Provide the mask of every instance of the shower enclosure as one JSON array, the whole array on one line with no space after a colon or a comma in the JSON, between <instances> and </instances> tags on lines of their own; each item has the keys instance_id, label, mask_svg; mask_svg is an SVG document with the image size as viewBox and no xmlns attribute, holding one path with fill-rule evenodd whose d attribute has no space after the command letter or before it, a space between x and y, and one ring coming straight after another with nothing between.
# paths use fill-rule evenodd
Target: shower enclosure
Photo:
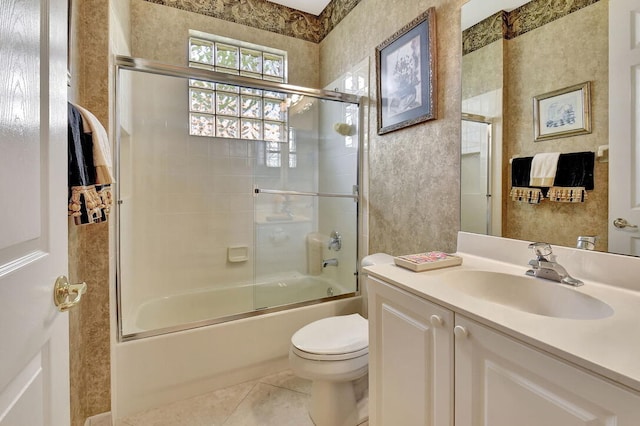
<instances>
[{"instance_id":1,"label":"shower enclosure","mask_svg":"<svg viewBox=\"0 0 640 426\"><path fill-rule=\"evenodd\" d=\"M117 193L117 285L119 336L123 341L253 316L358 294L358 189L360 158L360 98L353 95L290 86L204 70L165 65L138 59L117 57L116 153Z\"/></svg>"},{"instance_id":2,"label":"shower enclosure","mask_svg":"<svg viewBox=\"0 0 640 426\"><path fill-rule=\"evenodd\" d=\"M461 124L461 230L471 232L492 235L492 227L493 215L495 211L493 197L492 175L495 171L492 162L492 124L490 119L477 115L463 113Z\"/></svg>"}]
</instances>

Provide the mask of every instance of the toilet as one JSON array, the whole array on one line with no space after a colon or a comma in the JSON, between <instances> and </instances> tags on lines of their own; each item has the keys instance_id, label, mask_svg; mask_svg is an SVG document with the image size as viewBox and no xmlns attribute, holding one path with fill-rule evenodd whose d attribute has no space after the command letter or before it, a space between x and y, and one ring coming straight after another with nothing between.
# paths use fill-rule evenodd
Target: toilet
<instances>
[{"instance_id":1,"label":"toilet","mask_svg":"<svg viewBox=\"0 0 640 426\"><path fill-rule=\"evenodd\" d=\"M329 317L311 323L303 327L292 336L289 357L289 364L294 373L298 376L312 381L311 401L309 408L310 416L316 426L354 426L367 419L366 407L361 406L359 411L356 398L355 381L366 376L368 371L368 321L358 314Z\"/></svg>"},{"instance_id":2,"label":"toilet","mask_svg":"<svg viewBox=\"0 0 640 426\"><path fill-rule=\"evenodd\" d=\"M368 419L368 321L359 314L330 317L318 320L304 326L292 336L289 354L289 365L296 376L313 381L309 408L309 415L316 426L355 426ZM385 254L375 254L364 258L362 262L363 267L378 263L392 263L394 258ZM366 304L365 294L363 290L363 298Z\"/></svg>"}]
</instances>

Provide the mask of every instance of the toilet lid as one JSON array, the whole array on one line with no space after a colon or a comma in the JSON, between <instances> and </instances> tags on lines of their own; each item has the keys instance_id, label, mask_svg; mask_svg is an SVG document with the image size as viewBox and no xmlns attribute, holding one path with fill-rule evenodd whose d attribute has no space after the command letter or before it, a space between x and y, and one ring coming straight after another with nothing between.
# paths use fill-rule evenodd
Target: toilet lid
<instances>
[{"instance_id":1,"label":"toilet lid","mask_svg":"<svg viewBox=\"0 0 640 426\"><path fill-rule=\"evenodd\" d=\"M368 347L368 321L358 314L329 317L311 323L303 327L292 336L291 341L294 347L304 352L316 354L327 355L342 354L356 352L364 349Z\"/></svg>"}]
</instances>

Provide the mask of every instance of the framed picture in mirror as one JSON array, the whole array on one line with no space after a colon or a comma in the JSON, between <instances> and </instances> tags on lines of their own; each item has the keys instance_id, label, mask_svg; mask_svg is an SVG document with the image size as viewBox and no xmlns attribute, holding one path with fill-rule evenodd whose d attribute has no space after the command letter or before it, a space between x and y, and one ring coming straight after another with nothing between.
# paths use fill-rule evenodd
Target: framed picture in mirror
<instances>
[{"instance_id":1,"label":"framed picture in mirror","mask_svg":"<svg viewBox=\"0 0 640 426\"><path fill-rule=\"evenodd\" d=\"M536 142L545 140L591 133L591 118L590 97L591 85L589 81L572 86L533 97L534 137Z\"/></svg>"},{"instance_id":2,"label":"framed picture in mirror","mask_svg":"<svg viewBox=\"0 0 640 426\"><path fill-rule=\"evenodd\" d=\"M436 93L435 8L430 8L376 47L377 101L377 130L380 135L436 118Z\"/></svg>"}]
</instances>

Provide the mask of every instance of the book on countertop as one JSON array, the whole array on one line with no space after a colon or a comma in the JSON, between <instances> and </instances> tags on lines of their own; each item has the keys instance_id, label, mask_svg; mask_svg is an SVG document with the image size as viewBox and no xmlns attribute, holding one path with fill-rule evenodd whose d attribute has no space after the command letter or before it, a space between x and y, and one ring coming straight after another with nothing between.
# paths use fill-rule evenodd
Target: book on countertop
<instances>
[{"instance_id":1,"label":"book on countertop","mask_svg":"<svg viewBox=\"0 0 640 426\"><path fill-rule=\"evenodd\" d=\"M437 251L428 252L394 257L394 261L396 265L409 269L416 272L420 272L435 269L443 268L462 264L462 259L461 257Z\"/></svg>"}]
</instances>

